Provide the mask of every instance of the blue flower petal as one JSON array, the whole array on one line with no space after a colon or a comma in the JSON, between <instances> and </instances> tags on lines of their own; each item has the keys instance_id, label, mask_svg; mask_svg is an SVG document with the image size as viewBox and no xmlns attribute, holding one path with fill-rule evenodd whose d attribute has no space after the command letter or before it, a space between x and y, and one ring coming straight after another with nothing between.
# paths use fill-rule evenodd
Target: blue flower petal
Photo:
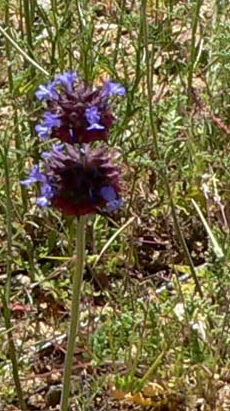
<instances>
[{"instance_id":1,"label":"blue flower petal","mask_svg":"<svg viewBox=\"0 0 230 411\"><path fill-rule=\"evenodd\" d=\"M110 202L107 204L106 205L106 211L111 212L116 211L117 209L122 207L123 205L123 200L121 199L117 199L119 200L114 200Z\"/></svg>"},{"instance_id":2,"label":"blue flower petal","mask_svg":"<svg viewBox=\"0 0 230 411\"><path fill-rule=\"evenodd\" d=\"M115 200L117 196L115 191L113 187L109 186L105 186L100 189L100 193L104 200L108 202Z\"/></svg>"},{"instance_id":3,"label":"blue flower petal","mask_svg":"<svg viewBox=\"0 0 230 411\"><path fill-rule=\"evenodd\" d=\"M33 184L35 182L30 179L32 178L27 178L29 179L22 180L21 179L20 184L26 186L26 187L30 187L32 183Z\"/></svg>"},{"instance_id":4,"label":"blue flower petal","mask_svg":"<svg viewBox=\"0 0 230 411\"><path fill-rule=\"evenodd\" d=\"M86 108L85 113L87 120L89 123L90 124L97 123L100 119L100 115L96 106L93 106Z\"/></svg>"},{"instance_id":5,"label":"blue flower petal","mask_svg":"<svg viewBox=\"0 0 230 411\"><path fill-rule=\"evenodd\" d=\"M35 130L39 137L44 139L48 139L50 137L50 133L51 129L48 127L40 124L36 124L38 125L35 125Z\"/></svg>"},{"instance_id":6,"label":"blue flower petal","mask_svg":"<svg viewBox=\"0 0 230 411\"><path fill-rule=\"evenodd\" d=\"M105 83L105 87L104 91L107 96L113 95L114 94L120 96L122 96L126 94L125 86L124 88L121 84L109 81Z\"/></svg>"},{"instance_id":7,"label":"blue flower petal","mask_svg":"<svg viewBox=\"0 0 230 411\"><path fill-rule=\"evenodd\" d=\"M53 153L57 153L57 154L62 152L64 147L64 144L54 144L52 147L53 150L49 152L44 151L44 152L41 153L41 157L45 160L49 159L50 158L51 158Z\"/></svg>"},{"instance_id":8,"label":"blue flower petal","mask_svg":"<svg viewBox=\"0 0 230 411\"><path fill-rule=\"evenodd\" d=\"M54 195L54 191L50 184L48 183L44 183L41 188L41 193L42 195L48 197L46 198L51 199Z\"/></svg>"},{"instance_id":9,"label":"blue flower petal","mask_svg":"<svg viewBox=\"0 0 230 411\"><path fill-rule=\"evenodd\" d=\"M105 127L99 124L95 123L93 124L88 127L87 126L87 130L101 130L105 129Z\"/></svg>"},{"instance_id":10,"label":"blue flower petal","mask_svg":"<svg viewBox=\"0 0 230 411\"><path fill-rule=\"evenodd\" d=\"M36 98L40 100L44 100L46 101L54 99L53 100L59 99L58 98L58 94L55 89L55 83L53 82L49 84L45 86L46 85L40 85L38 89L35 93Z\"/></svg>"},{"instance_id":11,"label":"blue flower petal","mask_svg":"<svg viewBox=\"0 0 230 411\"><path fill-rule=\"evenodd\" d=\"M38 197L36 200L36 204L42 207L44 207L49 206L51 202L49 202L51 201L44 196L40 196L42 197Z\"/></svg>"},{"instance_id":12,"label":"blue flower petal","mask_svg":"<svg viewBox=\"0 0 230 411\"><path fill-rule=\"evenodd\" d=\"M61 126L61 121L57 115L49 112L45 112L44 116L44 120L42 124L39 124L35 125L35 130L36 132L39 136L40 137L44 139L48 139L50 137L50 133L52 130L52 128L57 128Z\"/></svg>"},{"instance_id":13,"label":"blue flower petal","mask_svg":"<svg viewBox=\"0 0 230 411\"><path fill-rule=\"evenodd\" d=\"M105 127L97 123L100 121L100 115L96 106L92 106L88 108L86 108L85 113L86 118L88 122L90 125L91 126L87 127L87 130L101 130L105 128Z\"/></svg>"},{"instance_id":14,"label":"blue flower petal","mask_svg":"<svg viewBox=\"0 0 230 411\"><path fill-rule=\"evenodd\" d=\"M49 112L45 112L44 115L44 120L43 125L51 129L52 128L56 128L60 127L61 123L61 122L58 116L55 114Z\"/></svg>"},{"instance_id":15,"label":"blue flower petal","mask_svg":"<svg viewBox=\"0 0 230 411\"><path fill-rule=\"evenodd\" d=\"M109 186L105 186L101 188L100 193L103 198L107 203L105 207L105 210L108 212L112 212L116 210L122 206L123 204L123 200L121 199L117 199L117 195L113 187Z\"/></svg>"},{"instance_id":16,"label":"blue flower petal","mask_svg":"<svg viewBox=\"0 0 230 411\"><path fill-rule=\"evenodd\" d=\"M63 84L69 92L73 91L73 86L75 81L77 77L77 73L68 71L57 75L55 78L54 83L57 84Z\"/></svg>"},{"instance_id":17,"label":"blue flower petal","mask_svg":"<svg viewBox=\"0 0 230 411\"><path fill-rule=\"evenodd\" d=\"M39 182L45 183L46 181L46 176L42 173L41 173L39 169L39 165L34 165L29 175L29 178L21 181L21 184L27 187L34 183Z\"/></svg>"},{"instance_id":18,"label":"blue flower petal","mask_svg":"<svg viewBox=\"0 0 230 411\"><path fill-rule=\"evenodd\" d=\"M54 195L54 191L52 187L49 183L48 184L47 182L43 184L41 188L41 196L37 198L36 203L38 205L42 207L45 207L51 204L51 201L50 201L53 197Z\"/></svg>"}]
</instances>

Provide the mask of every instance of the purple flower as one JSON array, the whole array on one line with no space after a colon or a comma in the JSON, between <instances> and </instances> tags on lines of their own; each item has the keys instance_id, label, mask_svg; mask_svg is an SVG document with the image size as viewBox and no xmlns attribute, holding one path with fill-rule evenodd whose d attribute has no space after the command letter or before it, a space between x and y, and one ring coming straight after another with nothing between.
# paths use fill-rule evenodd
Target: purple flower
<instances>
[{"instance_id":1,"label":"purple flower","mask_svg":"<svg viewBox=\"0 0 230 411\"><path fill-rule=\"evenodd\" d=\"M46 207L50 205L52 203L44 196L40 196L42 197L38 197L36 200L36 204L40 206L41 207Z\"/></svg>"},{"instance_id":2,"label":"purple flower","mask_svg":"<svg viewBox=\"0 0 230 411\"><path fill-rule=\"evenodd\" d=\"M126 91L124 87L121 84L109 81L105 83L105 86L104 91L106 96L109 96L113 94L120 96L121 96L125 95Z\"/></svg>"},{"instance_id":3,"label":"purple flower","mask_svg":"<svg viewBox=\"0 0 230 411\"><path fill-rule=\"evenodd\" d=\"M48 101L54 99L54 100L58 99L58 94L55 89L55 84L56 83L52 82L46 86L44 85L40 85L38 89L35 93L36 98L40 100L44 100Z\"/></svg>"},{"instance_id":4,"label":"purple flower","mask_svg":"<svg viewBox=\"0 0 230 411\"><path fill-rule=\"evenodd\" d=\"M51 131L49 127L39 124L38 124L36 125L35 126L35 130L39 137L43 139L48 139L50 136L50 131Z\"/></svg>"},{"instance_id":5,"label":"purple flower","mask_svg":"<svg viewBox=\"0 0 230 411\"><path fill-rule=\"evenodd\" d=\"M61 74L58 74L55 78L54 83L57 84L63 84L66 88L68 92L72 92L73 90L73 86L75 81L77 77L77 74L73 72L67 71Z\"/></svg>"},{"instance_id":6,"label":"purple flower","mask_svg":"<svg viewBox=\"0 0 230 411\"><path fill-rule=\"evenodd\" d=\"M45 112L44 115L44 120L43 125L51 129L60 127L61 123L61 122L58 116L55 114L49 112Z\"/></svg>"},{"instance_id":7,"label":"purple flower","mask_svg":"<svg viewBox=\"0 0 230 411\"><path fill-rule=\"evenodd\" d=\"M53 152L56 153L61 153L63 151L64 145L65 144L55 144L51 147L53 148ZM42 159L46 160L52 157L52 152L43 152L41 155Z\"/></svg>"},{"instance_id":8,"label":"purple flower","mask_svg":"<svg viewBox=\"0 0 230 411\"><path fill-rule=\"evenodd\" d=\"M118 199L117 197L117 193L115 191L113 187L109 186L105 186L101 188L100 193L106 202L107 203L105 208L107 212L112 212L119 208L123 205L123 203L122 199Z\"/></svg>"},{"instance_id":9,"label":"purple flower","mask_svg":"<svg viewBox=\"0 0 230 411\"><path fill-rule=\"evenodd\" d=\"M28 187L34 183L38 182L45 183L46 181L46 176L42 173L41 173L39 169L39 165L34 165L30 172L29 177L28 179L24 180L21 181L21 184L27 187Z\"/></svg>"},{"instance_id":10,"label":"purple flower","mask_svg":"<svg viewBox=\"0 0 230 411\"><path fill-rule=\"evenodd\" d=\"M101 188L100 193L106 202L108 202L112 201L116 199L116 193L113 187L109 186L105 186Z\"/></svg>"},{"instance_id":11,"label":"purple flower","mask_svg":"<svg viewBox=\"0 0 230 411\"><path fill-rule=\"evenodd\" d=\"M36 132L39 136L40 137L44 139L48 139L50 136L52 129L53 128L57 128L61 126L61 122L57 115L49 112L45 112L44 116L44 120L42 124L35 125L35 130Z\"/></svg>"},{"instance_id":12,"label":"purple flower","mask_svg":"<svg viewBox=\"0 0 230 411\"><path fill-rule=\"evenodd\" d=\"M90 125L91 126L87 127L87 130L91 130L96 129L98 130L106 128L105 127L97 123L100 121L100 115L96 106L92 106L88 108L86 108L85 113L86 118L88 122Z\"/></svg>"},{"instance_id":13,"label":"purple flower","mask_svg":"<svg viewBox=\"0 0 230 411\"><path fill-rule=\"evenodd\" d=\"M107 212L113 212L122 207L123 205L123 200L121 199L116 199L118 200L109 201L111 202L107 203L105 208Z\"/></svg>"},{"instance_id":14,"label":"purple flower","mask_svg":"<svg viewBox=\"0 0 230 411\"><path fill-rule=\"evenodd\" d=\"M44 183L41 188L41 196L37 198L36 203L38 205L42 207L43 207L47 206L51 204L51 201L49 201L53 198L54 194L54 190L50 184L48 183Z\"/></svg>"},{"instance_id":15,"label":"purple flower","mask_svg":"<svg viewBox=\"0 0 230 411\"><path fill-rule=\"evenodd\" d=\"M29 175L29 178L25 180L21 181L21 184L27 186L25 187L30 187L30 185L37 182L42 184L41 187L41 196L37 198L36 202L38 205L43 207L51 204L51 200L54 195L55 191L55 190L51 185L46 175L40 172L39 167L39 165L34 165Z\"/></svg>"}]
</instances>

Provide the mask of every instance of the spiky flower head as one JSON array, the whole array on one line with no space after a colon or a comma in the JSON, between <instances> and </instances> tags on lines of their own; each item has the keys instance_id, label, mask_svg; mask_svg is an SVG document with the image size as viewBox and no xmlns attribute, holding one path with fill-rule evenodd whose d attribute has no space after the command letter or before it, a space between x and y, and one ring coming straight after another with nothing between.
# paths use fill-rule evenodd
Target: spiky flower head
<instances>
[{"instance_id":1,"label":"spiky flower head","mask_svg":"<svg viewBox=\"0 0 230 411\"><path fill-rule=\"evenodd\" d=\"M114 122L115 118L110 109L109 100L110 96L115 94L121 96L125 95L125 88L119 84L109 81L104 82L102 86L95 88L91 86L85 87L83 82L77 78L76 73L68 72L57 75L53 81L47 85L41 85L35 94L37 98L46 102L48 110L44 114L42 123L35 126L35 130L41 138L46 139L50 137L58 139L69 144L82 143L89 143L98 140L107 140L109 130Z\"/></svg>"},{"instance_id":2,"label":"spiky flower head","mask_svg":"<svg viewBox=\"0 0 230 411\"><path fill-rule=\"evenodd\" d=\"M43 172L40 171L38 166L34 166L27 180L22 181L22 184L28 186L37 181L41 186L41 196L37 198L37 204L41 206L51 205L67 214L78 216L98 212L100 208L110 212L115 210L122 205L122 201L119 195L120 190L119 183L119 174L118 169L111 163L111 155L107 154L104 147L92 151L88 148L85 150L75 150L70 144L65 144L65 147L54 147L52 151L43 153Z\"/></svg>"}]
</instances>

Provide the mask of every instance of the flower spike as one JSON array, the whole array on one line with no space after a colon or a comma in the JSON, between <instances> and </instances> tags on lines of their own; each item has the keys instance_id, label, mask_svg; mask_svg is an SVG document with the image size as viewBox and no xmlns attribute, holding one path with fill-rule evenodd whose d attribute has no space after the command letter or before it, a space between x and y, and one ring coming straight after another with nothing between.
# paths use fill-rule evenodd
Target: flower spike
<instances>
[{"instance_id":1,"label":"flower spike","mask_svg":"<svg viewBox=\"0 0 230 411\"><path fill-rule=\"evenodd\" d=\"M114 211L123 204L120 198L119 173L118 169L111 163L111 155L107 154L104 147L91 151L88 147L84 152L77 150L71 145L66 144L64 148L56 145L51 152L42 153L44 173L40 173L38 166L31 171L29 179L21 183L29 187L32 183L37 182L41 183L41 194L37 199L36 203L42 207L51 205L67 214L78 216L86 214L95 213L100 209L105 210L109 212ZM82 155L84 155L84 161L82 161Z\"/></svg>"},{"instance_id":2,"label":"flower spike","mask_svg":"<svg viewBox=\"0 0 230 411\"><path fill-rule=\"evenodd\" d=\"M100 87L94 88L90 86L86 88L82 82L77 77L76 73L67 71L61 74L58 74L52 82L46 86L41 85L35 94L38 99L46 100L48 111L45 112L43 123L36 125L35 130L42 139L57 138L61 141L70 144L80 144L93 142L97 140L107 140L109 131L115 120L115 118L111 111L108 101L111 95L123 96L125 93L125 89L122 85L110 81L106 82Z\"/></svg>"}]
</instances>

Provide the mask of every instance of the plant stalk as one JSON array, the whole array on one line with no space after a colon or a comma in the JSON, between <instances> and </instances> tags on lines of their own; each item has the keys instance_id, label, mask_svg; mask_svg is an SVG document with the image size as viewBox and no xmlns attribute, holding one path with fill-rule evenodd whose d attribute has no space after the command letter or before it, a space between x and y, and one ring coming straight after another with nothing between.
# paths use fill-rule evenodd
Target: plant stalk
<instances>
[{"instance_id":1,"label":"plant stalk","mask_svg":"<svg viewBox=\"0 0 230 411\"><path fill-rule=\"evenodd\" d=\"M154 373L157 368L163 359L165 355L169 348L168 347L164 347L163 350L154 361L142 378L140 380L138 385L140 388L140 390Z\"/></svg>"},{"instance_id":2,"label":"plant stalk","mask_svg":"<svg viewBox=\"0 0 230 411\"><path fill-rule=\"evenodd\" d=\"M193 14L192 27L191 45L190 54L190 58L188 74L188 99L189 105L191 104L192 88L193 79L194 67L197 55L196 44L197 26L198 28L199 16L200 11L203 1L201 0L197 0L197 2L193 4L195 5L195 9Z\"/></svg>"},{"instance_id":3,"label":"plant stalk","mask_svg":"<svg viewBox=\"0 0 230 411\"><path fill-rule=\"evenodd\" d=\"M45 75L48 76L49 74L46 70L33 59L19 46L7 32L7 29L3 29L0 24L0 32L9 42L16 51L26 60L30 63L37 69Z\"/></svg>"},{"instance_id":4,"label":"plant stalk","mask_svg":"<svg viewBox=\"0 0 230 411\"><path fill-rule=\"evenodd\" d=\"M83 273L84 264L85 248L85 226L86 218L85 216L81 216L78 221L77 227L76 244L76 263L73 270L72 300L71 313L70 325L65 364L63 382L63 387L62 391L61 400L60 411L67 411L68 407L70 392L70 383L72 368L75 347L76 345L76 338L79 324L80 302L81 289Z\"/></svg>"},{"instance_id":5,"label":"plant stalk","mask_svg":"<svg viewBox=\"0 0 230 411\"><path fill-rule=\"evenodd\" d=\"M14 343L11 320L10 301L11 282L12 272L12 265L11 267L12 259L12 212L11 189L10 176L9 174L10 166L8 158L9 148L8 142L5 142L4 148L2 150L2 158L4 166L5 176L6 202L6 218L7 240L7 250L6 267L7 277L2 297L3 307L3 312L5 325L7 332L9 353L9 357L12 365L12 369L15 388L21 410L26 411L27 407L23 397L23 393L20 381L19 374L19 369L17 356L16 352L16 348Z\"/></svg>"}]
</instances>

